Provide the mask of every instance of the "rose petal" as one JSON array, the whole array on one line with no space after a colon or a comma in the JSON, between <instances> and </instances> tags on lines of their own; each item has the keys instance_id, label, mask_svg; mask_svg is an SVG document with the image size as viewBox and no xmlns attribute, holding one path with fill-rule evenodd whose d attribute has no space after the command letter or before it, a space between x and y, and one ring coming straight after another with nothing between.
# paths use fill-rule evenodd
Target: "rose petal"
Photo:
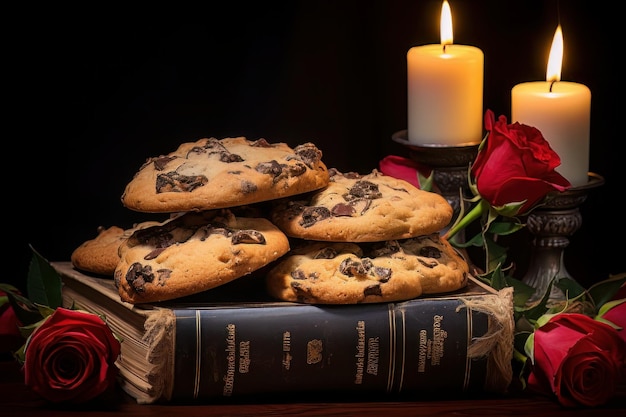
<instances>
[{"instance_id":1,"label":"rose petal","mask_svg":"<svg viewBox=\"0 0 626 417\"><path fill-rule=\"evenodd\" d=\"M418 177L418 173L420 172L427 177L431 173L429 169L418 164L418 163L411 159L393 155L388 155L379 162L379 169L383 174L406 181L418 188L420 188Z\"/></svg>"}]
</instances>

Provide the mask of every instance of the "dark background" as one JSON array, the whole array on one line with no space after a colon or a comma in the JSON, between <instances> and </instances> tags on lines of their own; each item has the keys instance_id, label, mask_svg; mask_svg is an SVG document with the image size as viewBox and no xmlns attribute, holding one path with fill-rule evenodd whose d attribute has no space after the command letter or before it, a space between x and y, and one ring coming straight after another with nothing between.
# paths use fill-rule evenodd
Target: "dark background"
<instances>
[{"instance_id":1,"label":"dark background","mask_svg":"<svg viewBox=\"0 0 626 417\"><path fill-rule=\"evenodd\" d=\"M124 187L146 158L174 151L180 143L207 137L243 136L286 142L292 146L311 140L323 151L325 165L345 171L369 172L388 154L408 156L407 150L390 139L392 134L407 127L406 53L412 46L439 42L440 0L206 2L198 7L170 4L142 9L106 3L64 9L49 5L12 14L16 29L5 39L4 64L7 107L5 142L9 149L5 180L10 190L4 192L6 273L0 281L24 285L31 253L29 243L49 261L69 260L72 249L94 236L99 225L128 227L153 216L124 209L120 200ZM562 79L587 84L592 93L590 170L604 176L606 184L591 191L581 209L584 221L565 252L565 264L570 274L585 285L625 271L623 246L618 242L625 233L620 202L624 188L623 146L616 92L622 70L618 62L621 32L617 12L602 2L541 0L451 0L455 43L479 46L485 54L484 107L510 118L510 89L519 82L544 80L548 54L557 23L563 24L565 50ZM509 251L520 273L525 272L530 236L521 231Z\"/></svg>"}]
</instances>

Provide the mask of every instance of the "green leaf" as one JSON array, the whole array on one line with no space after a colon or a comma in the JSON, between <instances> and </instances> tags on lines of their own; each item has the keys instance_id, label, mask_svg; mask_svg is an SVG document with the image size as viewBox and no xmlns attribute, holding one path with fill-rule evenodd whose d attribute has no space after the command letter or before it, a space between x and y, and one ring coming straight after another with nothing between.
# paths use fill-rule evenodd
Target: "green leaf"
<instances>
[{"instance_id":1,"label":"green leaf","mask_svg":"<svg viewBox=\"0 0 626 417\"><path fill-rule=\"evenodd\" d=\"M532 322L536 322L539 318L545 314L547 310L547 304L549 300L552 287L552 281L547 287L545 292L540 300L532 304L519 307L516 303L515 307L520 315L522 315L527 319Z\"/></svg>"},{"instance_id":2,"label":"green leaf","mask_svg":"<svg viewBox=\"0 0 626 417\"><path fill-rule=\"evenodd\" d=\"M38 322L42 317L34 303L33 303L27 298L23 296L17 291L5 291L17 318L22 325L27 325Z\"/></svg>"},{"instance_id":3,"label":"green leaf","mask_svg":"<svg viewBox=\"0 0 626 417\"><path fill-rule=\"evenodd\" d=\"M531 362L533 365L534 363L534 333L530 333L524 345L524 351Z\"/></svg>"},{"instance_id":4,"label":"green leaf","mask_svg":"<svg viewBox=\"0 0 626 417\"><path fill-rule=\"evenodd\" d=\"M527 340L532 333L532 331L522 331L520 332L516 332L514 336L514 349L517 353L519 355L517 359L523 362L527 361L527 357L521 352L525 352L525 345Z\"/></svg>"},{"instance_id":5,"label":"green leaf","mask_svg":"<svg viewBox=\"0 0 626 417\"><path fill-rule=\"evenodd\" d=\"M498 265L492 269L488 272L478 277L482 279L481 280L489 285L496 290L500 290L508 286L508 284L505 275L501 269L501 265Z\"/></svg>"},{"instance_id":6,"label":"green leaf","mask_svg":"<svg viewBox=\"0 0 626 417\"><path fill-rule=\"evenodd\" d=\"M558 312L554 312L556 313L548 313L543 315L538 318L536 325L537 328L541 327L546 324L554 317L561 313Z\"/></svg>"},{"instance_id":7,"label":"green leaf","mask_svg":"<svg viewBox=\"0 0 626 417\"><path fill-rule=\"evenodd\" d=\"M505 221L503 222L492 222L488 228L488 232L495 235L508 235L516 232L525 227L525 225L519 222L513 222Z\"/></svg>"},{"instance_id":8,"label":"green leaf","mask_svg":"<svg viewBox=\"0 0 626 417\"><path fill-rule=\"evenodd\" d=\"M610 301L605 303L599 308L597 312L597 316L594 318L597 320L601 319L608 311L617 306L621 304L626 302L626 298L622 299L619 299ZM608 321L605 319L603 319L603 321Z\"/></svg>"},{"instance_id":9,"label":"green leaf","mask_svg":"<svg viewBox=\"0 0 626 417\"><path fill-rule=\"evenodd\" d=\"M38 311L39 311L42 317L46 318L51 315L57 310L44 305L37 304Z\"/></svg>"},{"instance_id":10,"label":"green leaf","mask_svg":"<svg viewBox=\"0 0 626 417\"><path fill-rule=\"evenodd\" d=\"M577 298L585 294L586 290L576 281L570 278L563 277L554 281L554 285L558 288L562 290L564 294L566 294L567 299L570 300Z\"/></svg>"},{"instance_id":11,"label":"green leaf","mask_svg":"<svg viewBox=\"0 0 626 417\"><path fill-rule=\"evenodd\" d=\"M42 318L36 322L23 326L19 327L20 334L26 339L39 327L44 323L43 322L48 318L47 316Z\"/></svg>"},{"instance_id":12,"label":"green leaf","mask_svg":"<svg viewBox=\"0 0 626 417\"><path fill-rule=\"evenodd\" d=\"M494 206L493 208L495 212L499 215L506 217L513 217L517 215L527 200L524 200L520 202L513 202L500 206Z\"/></svg>"},{"instance_id":13,"label":"green leaf","mask_svg":"<svg viewBox=\"0 0 626 417\"><path fill-rule=\"evenodd\" d=\"M25 349L26 345L24 343L13 355L14 357L20 365L23 365L25 361Z\"/></svg>"},{"instance_id":14,"label":"green leaf","mask_svg":"<svg viewBox=\"0 0 626 417\"><path fill-rule=\"evenodd\" d=\"M458 240L459 234L455 235L449 242L456 248L466 248L471 246L478 247L482 247L484 243L483 237L480 232L470 239L463 242Z\"/></svg>"},{"instance_id":15,"label":"green leaf","mask_svg":"<svg viewBox=\"0 0 626 417\"><path fill-rule=\"evenodd\" d=\"M495 268L499 265L503 265L505 263L507 256L507 252L505 248L497 244L493 239L489 239L485 238L485 253L487 258L486 262L488 270L491 270Z\"/></svg>"},{"instance_id":16,"label":"green leaf","mask_svg":"<svg viewBox=\"0 0 626 417\"><path fill-rule=\"evenodd\" d=\"M514 306L524 306L528 300L532 297L536 289L520 280L514 278L510 277L507 280L507 284L514 288Z\"/></svg>"},{"instance_id":17,"label":"green leaf","mask_svg":"<svg viewBox=\"0 0 626 417\"><path fill-rule=\"evenodd\" d=\"M33 253L29 268L27 280L27 293L30 300L34 303L44 305L54 309L58 307L62 306L62 295L61 291L62 281L60 276L56 270L52 267L48 261L44 258L31 246L30 247Z\"/></svg>"},{"instance_id":18,"label":"green leaf","mask_svg":"<svg viewBox=\"0 0 626 417\"><path fill-rule=\"evenodd\" d=\"M0 291L4 291L6 293L12 292L14 293L18 293L19 291L19 289L12 285L7 283L0 283Z\"/></svg>"},{"instance_id":19,"label":"green leaf","mask_svg":"<svg viewBox=\"0 0 626 417\"><path fill-rule=\"evenodd\" d=\"M626 280L626 272L611 276L606 280L593 284L587 291L597 309L598 309L614 297Z\"/></svg>"},{"instance_id":20,"label":"green leaf","mask_svg":"<svg viewBox=\"0 0 626 417\"><path fill-rule=\"evenodd\" d=\"M418 183L421 189L425 191L432 191L433 184L434 178L434 171L432 171L430 175L427 177L423 175L418 171L417 172L417 177Z\"/></svg>"}]
</instances>

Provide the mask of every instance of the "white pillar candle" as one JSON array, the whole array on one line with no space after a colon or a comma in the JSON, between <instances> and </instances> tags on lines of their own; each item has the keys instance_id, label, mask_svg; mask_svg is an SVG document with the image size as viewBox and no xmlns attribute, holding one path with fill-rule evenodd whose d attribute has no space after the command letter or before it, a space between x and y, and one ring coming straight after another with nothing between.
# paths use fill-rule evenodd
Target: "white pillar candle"
<instances>
[{"instance_id":1,"label":"white pillar candle","mask_svg":"<svg viewBox=\"0 0 626 417\"><path fill-rule=\"evenodd\" d=\"M451 12L447 1L443 1L441 18L441 44L435 44L413 47L407 52L408 84L408 142L422 146L458 146L478 143L483 137L483 96L484 56L482 50L473 46L453 44Z\"/></svg>"},{"instance_id":2,"label":"white pillar candle","mask_svg":"<svg viewBox=\"0 0 626 417\"><path fill-rule=\"evenodd\" d=\"M512 88L511 122L518 122L539 129L552 148L559 156L562 164L555 170L569 180L573 187L584 185L588 183L591 91L585 85L577 83L560 81L563 49L562 31L559 24L556 30L551 50L545 82L541 81L521 83Z\"/></svg>"}]
</instances>

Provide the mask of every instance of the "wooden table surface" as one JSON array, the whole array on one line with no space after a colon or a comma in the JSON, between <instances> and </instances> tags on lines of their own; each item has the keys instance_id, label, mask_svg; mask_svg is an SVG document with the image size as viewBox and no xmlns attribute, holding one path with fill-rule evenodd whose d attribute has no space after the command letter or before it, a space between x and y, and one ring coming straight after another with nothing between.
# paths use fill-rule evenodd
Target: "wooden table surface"
<instances>
[{"instance_id":1,"label":"wooden table surface","mask_svg":"<svg viewBox=\"0 0 626 417\"><path fill-rule=\"evenodd\" d=\"M391 401L387 398L374 398L365 396L361 398L317 398L312 394L297 398L264 399L212 403L180 405L141 405L119 390L88 406L51 405L40 399L23 384L23 378L16 361L0 361L0 416L23 417L36 416L57 417L78 416L85 417L108 416L119 414L134 416L186 417L235 416L284 416L288 415L304 417L313 416L383 416L387 417L406 416L532 416L536 417L583 416L626 416L626 393L621 393L602 408L563 409L555 400L521 394L501 396L488 396L481 398L402 400Z\"/></svg>"}]
</instances>

